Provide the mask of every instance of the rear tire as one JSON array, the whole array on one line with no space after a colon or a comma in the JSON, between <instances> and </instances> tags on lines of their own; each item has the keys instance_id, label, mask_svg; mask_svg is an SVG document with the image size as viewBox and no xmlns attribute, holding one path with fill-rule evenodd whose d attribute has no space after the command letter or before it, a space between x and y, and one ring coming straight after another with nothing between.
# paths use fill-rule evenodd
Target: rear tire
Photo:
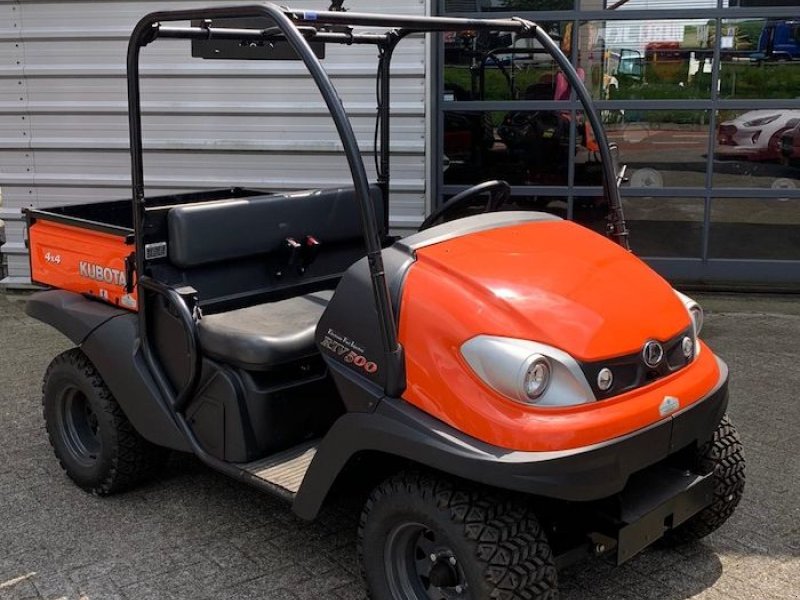
<instances>
[{"instance_id":1,"label":"rear tire","mask_svg":"<svg viewBox=\"0 0 800 600\"><path fill-rule=\"evenodd\" d=\"M364 577L372 600L485 600L554 600L558 598L557 575L549 543L534 514L522 503L502 494L417 472L402 472L388 479L375 488L364 507L359 524L358 551Z\"/></svg>"},{"instance_id":2,"label":"rear tire","mask_svg":"<svg viewBox=\"0 0 800 600\"><path fill-rule=\"evenodd\" d=\"M712 504L673 530L669 531L663 539L665 545L672 546L685 544L702 539L723 525L733 514L743 495L745 484L745 460L737 431L726 414L715 431L711 440L704 445L698 453L699 467L703 473L713 472L714 486L714 495Z\"/></svg>"},{"instance_id":3,"label":"rear tire","mask_svg":"<svg viewBox=\"0 0 800 600\"><path fill-rule=\"evenodd\" d=\"M126 490L154 475L168 458L168 450L151 444L136 432L91 362L80 349L75 348L62 353L51 362L44 377L43 390L43 413L48 437L61 466L69 477L80 487L90 493L103 496Z\"/></svg>"}]
</instances>

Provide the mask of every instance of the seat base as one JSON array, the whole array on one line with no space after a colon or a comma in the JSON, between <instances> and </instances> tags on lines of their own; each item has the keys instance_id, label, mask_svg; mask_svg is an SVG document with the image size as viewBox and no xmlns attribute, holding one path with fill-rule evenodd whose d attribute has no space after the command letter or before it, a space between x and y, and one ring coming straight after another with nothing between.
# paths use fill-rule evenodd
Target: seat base
<instances>
[{"instance_id":1,"label":"seat base","mask_svg":"<svg viewBox=\"0 0 800 600\"><path fill-rule=\"evenodd\" d=\"M316 327L334 291L321 291L281 301L268 303L203 317L198 325L201 346L205 355L218 361L252 371L264 371L318 354L314 340Z\"/></svg>"}]
</instances>

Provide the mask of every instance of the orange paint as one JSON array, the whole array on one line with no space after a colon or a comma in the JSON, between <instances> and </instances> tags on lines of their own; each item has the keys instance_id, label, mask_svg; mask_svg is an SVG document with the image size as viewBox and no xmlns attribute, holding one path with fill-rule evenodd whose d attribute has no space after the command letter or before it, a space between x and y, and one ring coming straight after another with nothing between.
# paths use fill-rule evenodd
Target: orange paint
<instances>
[{"instance_id":1,"label":"orange paint","mask_svg":"<svg viewBox=\"0 0 800 600\"><path fill-rule=\"evenodd\" d=\"M707 347L691 366L645 387L608 400L570 408L540 408L524 406L499 395L478 379L459 353L463 342L482 334L538 341L561 349L581 361L595 361L638 352L649 339L665 341L690 326L690 318L669 284L633 255L603 237L568 221L528 223L471 234L417 250L417 262L410 268L402 295L399 336L405 350L408 386L403 398L416 406L473 437L504 448L527 451L568 449L592 444L626 434L661 420L659 406L666 395L677 396L682 408L698 400L712 389L720 376L717 363Z\"/></svg>"},{"instance_id":2,"label":"orange paint","mask_svg":"<svg viewBox=\"0 0 800 600\"><path fill-rule=\"evenodd\" d=\"M126 244L123 237L37 218L29 230L29 238L32 282L91 296L130 310L136 310L136 291L129 295L125 290L125 260L133 250L133 246Z\"/></svg>"}]
</instances>

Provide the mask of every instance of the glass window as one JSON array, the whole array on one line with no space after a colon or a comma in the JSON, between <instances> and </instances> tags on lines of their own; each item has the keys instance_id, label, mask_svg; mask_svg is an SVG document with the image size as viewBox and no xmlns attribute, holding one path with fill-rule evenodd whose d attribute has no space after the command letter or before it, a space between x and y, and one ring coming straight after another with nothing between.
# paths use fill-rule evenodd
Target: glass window
<instances>
[{"instance_id":1,"label":"glass window","mask_svg":"<svg viewBox=\"0 0 800 600\"><path fill-rule=\"evenodd\" d=\"M490 179L504 179L512 185L545 186L562 186L568 184L568 171L571 113L567 111L500 111L490 112L445 110L444 115L444 184L449 185L475 184ZM590 172L587 176L593 185L601 185L599 170L592 180Z\"/></svg>"},{"instance_id":2,"label":"glass window","mask_svg":"<svg viewBox=\"0 0 800 600\"><path fill-rule=\"evenodd\" d=\"M720 78L720 95L724 98L796 98L800 89L800 62L796 62L800 57L800 20L793 18L779 19L750 19L726 20L722 22Z\"/></svg>"},{"instance_id":3,"label":"glass window","mask_svg":"<svg viewBox=\"0 0 800 600\"><path fill-rule=\"evenodd\" d=\"M713 258L779 260L800 260L800 200L787 198L717 198L712 201L711 210L711 227L709 243L709 255Z\"/></svg>"},{"instance_id":4,"label":"glass window","mask_svg":"<svg viewBox=\"0 0 800 600\"><path fill-rule=\"evenodd\" d=\"M741 8L764 7L796 7L798 4L798 0L723 0L723 8Z\"/></svg>"},{"instance_id":5,"label":"glass window","mask_svg":"<svg viewBox=\"0 0 800 600\"><path fill-rule=\"evenodd\" d=\"M575 8L575 0L445 0L445 12L499 12L537 11L556 10L569 10Z\"/></svg>"},{"instance_id":6,"label":"glass window","mask_svg":"<svg viewBox=\"0 0 800 600\"><path fill-rule=\"evenodd\" d=\"M709 39L709 32L714 30L714 26L705 20L608 21L585 22L580 26L579 45L579 64L586 74L586 82L595 99L703 99L710 98L714 41Z\"/></svg>"},{"instance_id":7,"label":"glass window","mask_svg":"<svg viewBox=\"0 0 800 600\"><path fill-rule=\"evenodd\" d=\"M583 10L613 10L617 11L632 10L699 9L700 8L717 8L717 0L581 0L580 7Z\"/></svg>"},{"instance_id":8,"label":"glass window","mask_svg":"<svg viewBox=\"0 0 800 600\"><path fill-rule=\"evenodd\" d=\"M626 186L634 188L705 187L709 138L709 111L667 110L626 110L602 110L609 141L618 145L621 163L628 166Z\"/></svg>"},{"instance_id":9,"label":"glass window","mask_svg":"<svg viewBox=\"0 0 800 600\"><path fill-rule=\"evenodd\" d=\"M760 110L719 111L714 159L714 186L720 188L740 187L786 189L796 189L800 183L800 109L758 109Z\"/></svg>"},{"instance_id":10,"label":"glass window","mask_svg":"<svg viewBox=\"0 0 800 600\"><path fill-rule=\"evenodd\" d=\"M703 198L686 198L626 197L623 202L626 219L630 233L630 241L632 249L638 256L651 257L667 257L698 258L702 257L702 245L705 204Z\"/></svg>"},{"instance_id":11,"label":"glass window","mask_svg":"<svg viewBox=\"0 0 800 600\"><path fill-rule=\"evenodd\" d=\"M530 37L504 32L461 31L444 33L444 75L445 101L465 101L472 100L495 101L524 100L552 100L568 99L570 90L565 78L551 56L544 50L539 42ZM569 52L572 23L541 23L542 27Z\"/></svg>"}]
</instances>

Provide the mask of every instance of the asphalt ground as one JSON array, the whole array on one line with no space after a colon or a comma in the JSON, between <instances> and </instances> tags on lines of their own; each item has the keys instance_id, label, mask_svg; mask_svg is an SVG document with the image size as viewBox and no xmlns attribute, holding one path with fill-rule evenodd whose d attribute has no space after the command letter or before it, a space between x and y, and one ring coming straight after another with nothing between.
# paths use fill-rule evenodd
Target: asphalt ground
<instances>
[{"instance_id":1,"label":"asphalt ground","mask_svg":"<svg viewBox=\"0 0 800 600\"><path fill-rule=\"evenodd\" d=\"M43 429L40 406L40 379L50 359L70 345L61 335L23 315L24 296L0 296L0 599L262 599L361 599L365 595L355 558L356 499L339 499L312 525L296 520L285 505L211 471L190 456L174 455L161 478L131 493L104 499L89 496L70 483L56 464ZM593 559L560 573L564 600L605 598L646 600L799 599L800 595L800 391L800 298L790 297L746 296L703 296L702 301L709 310L704 337L730 365L732 378L731 416L738 426L746 451L748 481L744 500L736 514L723 528L702 542L677 550L649 550L619 569Z\"/></svg>"}]
</instances>

